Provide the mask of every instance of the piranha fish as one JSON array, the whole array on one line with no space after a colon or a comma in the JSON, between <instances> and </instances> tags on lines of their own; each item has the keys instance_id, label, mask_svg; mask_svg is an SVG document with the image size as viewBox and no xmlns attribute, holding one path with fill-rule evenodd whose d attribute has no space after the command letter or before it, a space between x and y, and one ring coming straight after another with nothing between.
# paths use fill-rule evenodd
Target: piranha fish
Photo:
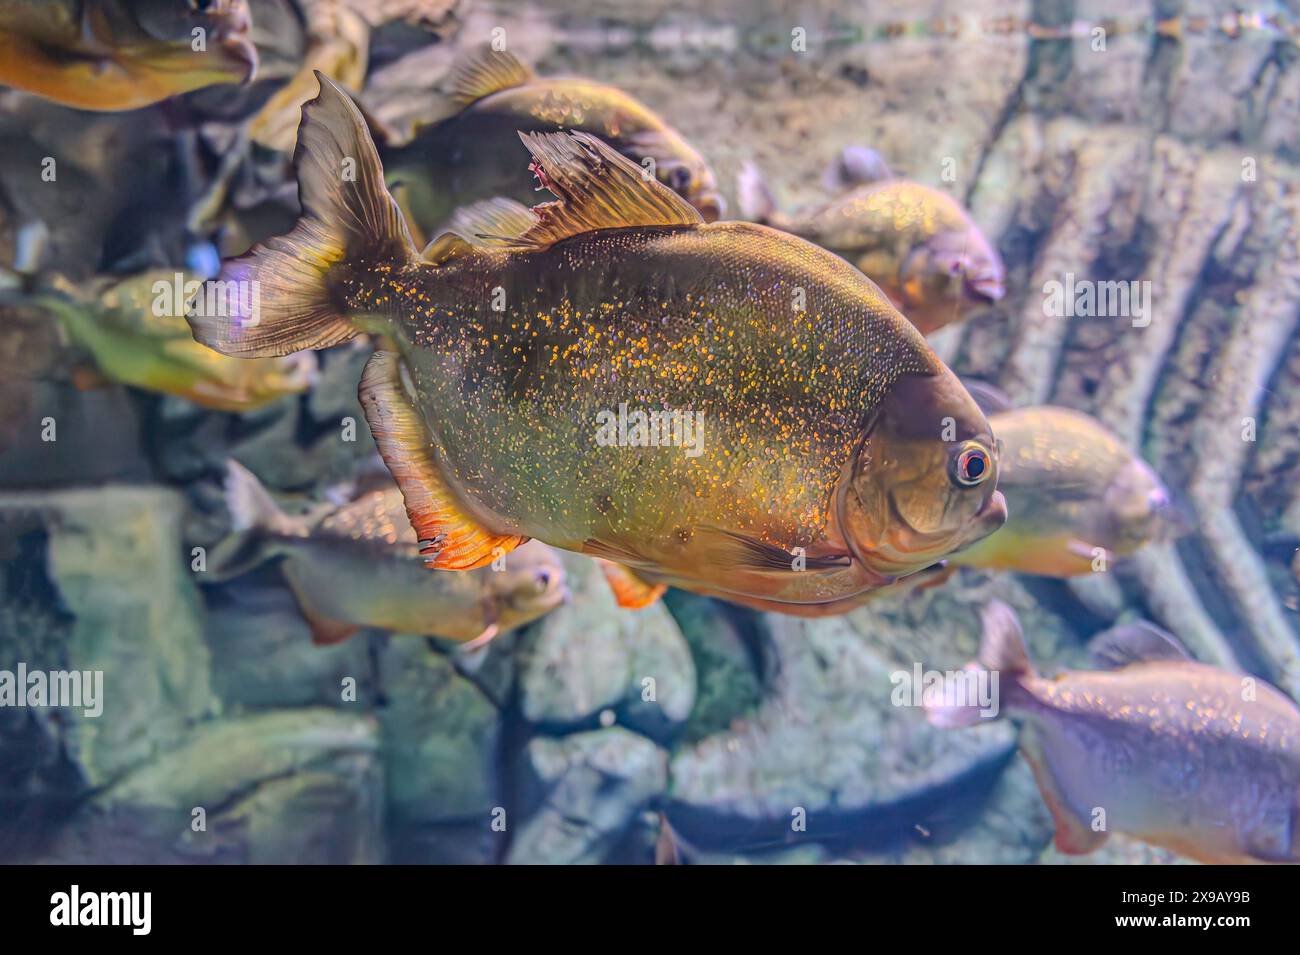
<instances>
[{"instance_id":1,"label":"piranha fish","mask_svg":"<svg viewBox=\"0 0 1300 955\"><path fill-rule=\"evenodd\" d=\"M292 517L281 510L251 472L232 460L227 466L226 495L234 533L213 552L214 571L224 579L276 557L318 644L340 643L362 627L446 638L474 647L541 617L568 599L563 568L556 552L539 542L530 542L503 558L501 570L487 568L468 574L430 574L424 565L398 489L370 491L351 502L314 515Z\"/></svg>"},{"instance_id":2,"label":"piranha fish","mask_svg":"<svg viewBox=\"0 0 1300 955\"><path fill-rule=\"evenodd\" d=\"M948 194L915 182L894 178L883 160L871 150L859 150L870 158L843 156L827 177L830 182L861 183L816 210L794 216L782 215L760 171L751 163L744 165L738 184L739 205L745 218L775 226L816 243L852 262L883 289L893 303L924 335L963 318L971 310L1003 298L1005 270L1000 257L964 208Z\"/></svg>"},{"instance_id":3,"label":"piranha fish","mask_svg":"<svg viewBox=\"0 0 1300 955\"><path fill-rule=\"evenodd\" d=\"M420 255L412 243L358 109L331 81L321 76L321 93L305 108L295 156L303 215L294 230L224 264L219 282L261 289L258 315L190 313L195 339L229 355L262 357L338 344L366 330L392 343L370 359L358 392L377 446L406 499L408 514L433 568L472 569L531 538L615 563L649 590L666 584L797 604L829 602L891 583L994 531L1005 519L994 439L979 407L918 334L870 281L843 260L796 237L750 223L703 223L696 209L596 138L583 133L523 134L538 178L559 200L532 209L495 199L458 218L460 234L444 234ZM688 412L704 435L688 449L664 423ZM629 405L641 418L624 435L605 425Z\"/></svg>"},{"instance_id":4,"label":"piranha fish","mask_svg":"<svg viewBox=\"0 0 1300 955\"><path fill-rule=\"evenodd\" d=\"M509 52L486 49L469 54L456 64L448 81L451 114L420 129L409 145L384 153L389 179L416 225L432 235L435 227L444 226L456 208L497 196L530 202L534 185L514 158L518 153L518 132L572 130L593 133L637 164L653 160L653 176L689 201L708 222L719 219L724 206L713 173L694 148L661 118L620 89L582 78L567 77L541 78Z\"/></svg>"},{"instance_id":5,"label":"piranha fish","mask_svg":"<svg viewBox=\"0 0 1300 955\"><path fill-rule=\"evenodd\" d=\"M1060 407L1040 406L990 413L989 422L1002 445L998 486L1008 499L1010 515L1004 527L951 558L949 563L1066 578L1091 573L1098 558L1108 563L1176 530L1181 521L1162 481L1142 459L1091 416Z\"/></svg>"},{"instance_id":6,"label":"piranha fish","mask_svg":"<svg viewBox=\"0 0 1300 955\"><path fill-rule=\"evenodd\" d=\"M94 385L94 376L155 392L175 395L216 411L241 412L257 409L285 395L304 392L317 380L316 356L308 351L287 357L261 359L251 362L229 358L194 341L184 315L184 289L201 287L176 273L151 272L111 285L94 301L77 301L53 295L41 295L35 302L52 314L63 327L72 343L91 354L97 376L82 375L81 382Z\"/></svg>"},{"instance_id":7,"label":"piranha fish","mask_svg":"<svg viewBox=\"0 0 1300 955\"><path fill-rule=\"evenodd\" d=\"M248 37L251 21L245 0L0 0L0 82L71 107L97 111L135 110L174 95L221 83L249 83L258 65L256 48Z\"/></svg>"},{"instance_id":8,"label":"piranha fish","mask_svg":"<svg viewBox=\"0 0 1300 955\"><path fill-rule=\"evenodd\" d=\"M1055 821L1055 846L1066 854L1084 854L1099 848L1114 830L1206 863L1300 862L1300 711L1292 701L1269 685L1194 661L1172 636L1147 623L1121 625L1099 636L1090 647L1098 670L1064 672L1053 679L1039 676L1029 662L1019 621L1010 607L995 601L984 609L981 650L972 670L998 673L998 713L1022 722L1020 745ZM971 726L982 720L980 707L936 700L927 710L930 721L943 726Z\"/></svg>"}]
</instances>

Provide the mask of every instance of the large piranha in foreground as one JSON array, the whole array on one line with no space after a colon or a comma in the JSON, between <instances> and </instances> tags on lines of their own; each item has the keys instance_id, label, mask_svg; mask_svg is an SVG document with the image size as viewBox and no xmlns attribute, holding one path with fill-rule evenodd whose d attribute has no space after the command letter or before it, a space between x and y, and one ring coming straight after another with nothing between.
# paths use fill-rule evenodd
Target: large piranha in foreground
<instances>
[{"instance_id":1,"label":"large piranha in foreground","mask_svg":"<svg viewBox=\"0 0 1300 955\"><path fill-rule=\"evenodd\" d=\"M338 88L321 76L321 95L304 109L296 156L303 216L293 231L225 264L219 279L227 290L256 286L259 295L233 295L231 307L190 313L195 338L227 355L268 356L338 344L366 331L392 343L369 361L359 391L368 422L433 568L477 568L530 538L619 564L624 606L664 585L772 602L774 609L839 601L892 583L993 532L1005 520L993 434L973 398L873 283L841 259L802 240L752 223L704 224L696 210L604 144L585 134L525 134L540 182L560 199L531 209L499 199L473 209L421 254L414 249L358 110Z\"/></svg>"},{"instance_id":2,"label":"large piranha in foreground","mask_svg":"<svg viewBox=\"0 0 1300 955\"><path fill-rule=\"evenodd\" d=\"M0 0L0 82L69 106L98 112L136 109L176 95L220 83L250 82L258 65L256 48L248 36L252 22L244 0Z\"/></svg>"}]
</instances>

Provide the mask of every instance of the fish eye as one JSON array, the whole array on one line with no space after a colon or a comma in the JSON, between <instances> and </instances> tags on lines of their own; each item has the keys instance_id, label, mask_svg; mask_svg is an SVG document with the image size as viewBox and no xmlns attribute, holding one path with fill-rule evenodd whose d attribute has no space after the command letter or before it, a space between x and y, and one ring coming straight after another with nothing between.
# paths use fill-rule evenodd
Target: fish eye
<instances>
[{"instance_id":1,"label":"fish eye","mask_svg":"<svg viewBox=\"0 0 1300 955\"><path fill-rule=\"evenodd\" d=\"M982 447L978 445L972 445L963 449L953 460L953 479L962 486L971 487L981 484L989 475L991 468L991 462L988 452Z\"/></svg>"},{"instance_id":2,"label":"fish eye","mask_svg":"<svg viewBox=\"0 0 1300 955\"><path fill-rule=\"evenodd\" d=\"M535 581L540 591L544 591L548 588L551 581L550 571L542 570L536 573L535 577Z\"/></svg>"},{"instance_id":3,"label":"fish eye","mask_svg":"<svg viewBox=\"0 0 1300 955\"><path fill-rule=\"evenodd\" d=\"M188 5L192 11L200 13L206 13L211 11L217 4L218 0L188 0Z\"/></svg>"},{"instance_id":4,"label":"fish eye","mask_svg":"<svg viewBox=\"0 0 1300 955\"><path fill-rule=\"evenodd\" d=\"M691 172L684 166L678 165L669 170L667 178L669 186L676 191L683 190L689 186L691 179Z\"/></svg>"}]
</instances>

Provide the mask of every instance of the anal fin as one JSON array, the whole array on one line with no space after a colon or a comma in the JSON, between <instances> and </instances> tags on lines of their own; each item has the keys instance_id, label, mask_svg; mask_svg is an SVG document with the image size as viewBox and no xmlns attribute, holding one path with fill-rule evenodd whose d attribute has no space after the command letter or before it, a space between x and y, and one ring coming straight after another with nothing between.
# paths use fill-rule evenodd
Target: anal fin
<instances>
[{"instance_id":1,"label":"anal fin","mask_svg":"<svg viewBox=\"0 0 1300 955\"><path fill-rule=\"evenodd\" d=\"M343 622L320 614L312 607L307 599L295 590L295 594L299 608L310 629L313 644L317 646L328 646L343 643L360 629L359 625Z\"/></svg>"},{"instance_id":2,"label":"anal fin","mask_svg":"<svg viewBox=\"0 0 1300 955\"><path fill-rule=\"evenodd\" d=\"M634 610L643 609L658 600L667 590L666 585L649 583L624 565L598 558L597 561L620 607Z\"/></svg>"},{"instance_id":3,"label":"anal fin","mask_svg":"<svg viewBox=\"0 0 1300 955\"><path fill-rule=\"evenodd\" d=\"M529 539L523 536L495 533L480 526L462 511L437 467L427 432L403 382L401 360L395 352L378 351L368 361L359 388L359 398L380 453L403 495L407 514L421 544L421 555L435 569L466 570L483 566Z\"/></svg>"},{"instance_id":4,"label":"anal fin","mask_svg":"<svg viewBox=\"0 0 1300 955\"><path fill-rule=\"evenodd\" d=\"M1023 732L1020 745L1022 753L1029 764L1044 800L1051 814L1055 828L1054 843L1059 852L1069 855L1082 855L1092 852L1105 843L1110 833L1091 829L1070 806L1061 790L1031 729L1027 727Z\"/></svg>"}]
</instances>

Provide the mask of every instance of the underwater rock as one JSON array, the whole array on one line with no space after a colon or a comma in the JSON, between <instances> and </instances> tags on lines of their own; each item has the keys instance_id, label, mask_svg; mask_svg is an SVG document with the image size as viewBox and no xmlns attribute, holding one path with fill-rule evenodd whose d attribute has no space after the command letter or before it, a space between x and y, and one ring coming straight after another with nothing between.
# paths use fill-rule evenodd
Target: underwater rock
<instances>
[{"instance_id":1,"label":"underwater rock","mask_svg":"<svg viewBox=\"0 0 1300 955\"><path fill-rule=\"evenodd\" d=\"M523 755L539 792L538 807L514 835L505 861L515 864L594 864L602 861L627 828L636 813L665 789L667 773L667 755L651 741L618 726L608 729L578 733L559 739L539 737L529 742Z\"/></svg>"},{"instance_id":2,"label":"underwater rock","mask_svg":"<svg viewBox=\"0 0 1300 955\"><path fill-rule=\"evenodd\" d=\"M1255 422L1290 420L1283 389L1269 386L1294 350L1300 261L1295 253L1300 210L1295 198L1300 179L1295 168L1260 149L1240 147L1226 126L1216 132L1225 142L1186 141L1176 129L1154 137L1148 127L1122 122L1094 123L1026 114L1012 122L993 145L987 169L999 178L979 185L982 207L1001 211L1004 238L1033 243L1017 255L1020 310L968 331L956 363L993 378L1023 400L1049 400L1090 412L1145 456L1187 506L1195 531L1181 542L1150 545L1118 569L1139 609L1180 636L1200 659L1232 668L1246 666L1296 694L1300 637L1270 579L1286 579L1267 566L1246 514L1269 525L1281 516L1278 498L1242 500L1242 488L1293 485L1298 460L1275 452L1294 438L1256 440ZM1069 275L1085 281L1118 281L1147 297L1144 313L1056 315L1045 306L1047 283ZM1187 46L1202 48L1201 70L1216 62L1241 80L1240 94L1257 105L1260 128L1273 128L1296 108L1264 90L1282 80L1238 72L1248 60L1272 76L1259 57L1268 44L1226 44L1211 57L1200 38L1188 37ZM1220 126L1234 111L1227 96L1209 113ZM1152 79L1176 68L1163 56L1152 63ZM1148 102L1171 91L1156 84L1139 95ZM1015 202L998 194L998 183L1014 181ZM1271 478L1252 466L1259 455L1269 455ZM1176 111L1180 122L1201 123Z\"/></svg>"},{"instance_id":3,"label":"underwater rock","mask_svg":"<svg viewBox=\"0 0 1300 955\"><path fill-rule=\"evenodd\" d=\"M983 863L988 864L1024 864L1036 862L1052 838L1052 820L1026 763L1014 759L987 792L958 806L940 805L924 816L920 816L887 847L866 850L829 847L815 843L742 854L713 851L694 852L684 847L686 861L699 864L898 864L918 865Z\"/></svg>"},{"instance_id":4,"label":"underwater rock","mask_svg":"<svg viewBox=\"0 0 1300 955\"><path fill-rule=\"evenodd\" d=\"M209 610L206 623L206 640L213 660L212 681L214 689L226 707L254 709L313 705L349 708L356 705L369 706L376 697L367 634L364 630L342 643L324 646L313 643L311 633L288 589L233 585L207 591ZM350 701L344 699L345 690L354 689Z\"/></svg>"},{"instance_id":5,"label":"underwater rock","mask_svg":"<svg viewBox=\"0 0 1300 955\"><path fill-rule=\"evenodd\" d=\"M0 408L5 420L0 425L0 487L35 489L110 481L148 480L150 470L144 453L138 405L127 389L115 385L84 392L58 381L28 381L18 377L11 379L0 397L5 402Z\"/></svg>"},{"instance_id":6,"label":"underwater rock","mask_svg":"<svg viewBox=\"0 0 1300 955\"><path fill-rule=\"evenodd\" d=\"M1192 865L1198 863L1167 850L1151 846L1136 839L1115 833L1097 850L1084 855L1071 855L1060 852L1054 845L1048 845L1042 852L1037 861L1041 864L1099 865Z\"/></svg>"},{"instance_id":7,"label":"underwater rock","mask_svg":"<svg viewBox=\"0 0 1300 955\"><path fill-rule=\"evenodd\" d=\"M378 761L377 727L372 719L323 709L303 708L202 724L185 743L117 781L80 810L49 848L33 862L336 864L383 862L383 776Z\"/></svg>"},{"instance_id":8,"label":"underwater rock","mask_svg":"<svg viewBox=\"0 0 1300 955\"><path fill-rule=\"evenodd\" d=\"M109 486L87 490L0 494L0 511L10 520L24 513L38 520L50 588L67 620L38 660L27 659L28 652L41 644L42 635L29 633L0 640L0 668L11 669L21 662L36 667L102 672L102 715L86 716L84 707L34 710L78 766L88 786L100 786L181 740L193 722L213 713L218 705L209 682L209 657L202 639L201 603L179 536L184 501L176 491L155 487Z\"/></svg>"},{"instance_id":9,"label":"underwater rock","mask_svg":"<svg viewBox=\"0 0 1300 955\"><path fill-rule=\"evenodd\" d=\"M390 810L402 824L467 820L488 832L492 808L500 802L495 766L500 720L499 711L480 689L457 672L450 657L432 651L422 639L399 636L391 638L378 657L379 680L384 702L378 711Z\"/></svg>"},{"instance_id":10,"label":"underwater rock","mask_svg":"<svg viewBox=\"0 0 1300 955\"><path fill-rule=\"evenodd\" d=\"M587 721L604 709L615 709L620 721L661 740L690 715L696 694L696 675L690 651L674 620L660 601L637 612L619 609L598 566L593 560L566 552L562 554L572 601L549 613L521 638L519 669L520 706L525 719L538 725L571 726Z\"/></svg>"},{"instance_id":11,"label":"underwater rock","mask_svg":"<svg viewBox=\"0 0 1300 955\"><path fill-rule=\"evenodd\" d=\"M762 699L762 688L757 659L735 619L752 620L755 615L741 608L725 605L719 601L671 588L663 599L689 646L697 675L697 698L681 734L681 742L694 742L712 733L728 728L733 721L750 713Z\"/></svg>"},{"instance_id":12,"label":"underwater rock","mask_svg":"<svg viewBox=\"0 0 1300 955\"><path fill-rule=\"evenodd\" d=\"M769 693L753 714L730 729L676 750L670 765L669 819L685 840L704 849L727 843L744 853L778 845L812 842L866 846L890 844L937 807L989 791L1016 745L1012 727L993 723L949 736L927 724L918 706L891 704L896 689L918 664L925 670L957 670L975 653L978 607L990 591L981 574L962 575L944 588L878 601L845 617L816 620L766 616L772 660ZM1042 646L1059 648L1061 637L1050 616L1037 609L1025 632ZM1021 607L1035 607L1032 600L1005 580L997 586Z\"/></svg>"},{"instance_id":13,"label":"underwater rock","mask_svg":"<svg viewBox=\"0 0 1300 955\"><path fill-rule=\"evenodd\" d=\"M982 864L1025 864L1035 862L1052 838L1053 823L1028 766L1023 760L1013 759L984 798L965 811L964 818L957 818L944 807L916 823L899 844L886 851L853 854L853 860L860 863L943 864L964 864L976 861Z\"/></svg>"}]
</instances>

